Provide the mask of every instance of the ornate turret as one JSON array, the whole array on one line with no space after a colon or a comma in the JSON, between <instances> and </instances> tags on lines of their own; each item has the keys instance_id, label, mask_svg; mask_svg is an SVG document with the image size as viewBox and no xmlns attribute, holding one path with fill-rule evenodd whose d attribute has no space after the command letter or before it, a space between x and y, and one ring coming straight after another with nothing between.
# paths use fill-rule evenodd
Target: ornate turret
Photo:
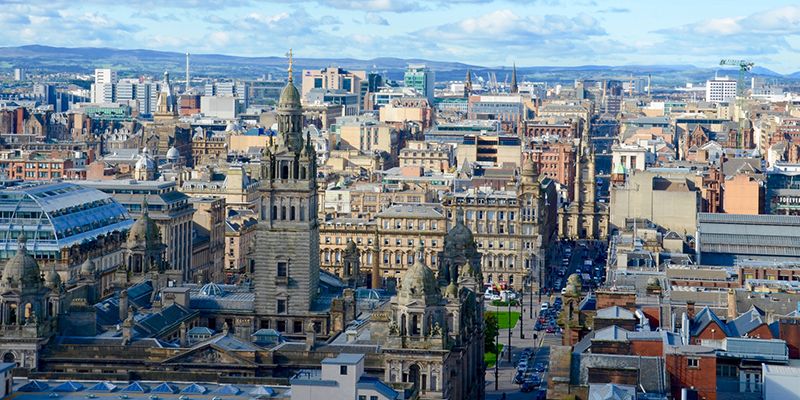
<instances>
[{"instance_id":1,"label":"ornate turret","mask_svg":"<svg viewBox=\"0 0 800 400\"><path fill-rule=\"evenodd\" d=\"M459 207L456 211L455 225L448 232L444 240L444 258L439 275L439 283L443 286L458 279L459 272L457 268L471 261L473 268L480 263L480 255L477 251L477 246L474 239L474 235L464 222L464 210ZM480 267L475 272L477 278L481 275Z\"/></svg>"},{"instance_id":2,"label":"ornate turret","mask_svg":"<svg viewBox=\"0 0 800 400\"><path fill-rule=\"evenodd\" d=\"M528 184L532 184L537 182L539 173L536 164L533 160L531 156L527 157L523 164L523 166L520 174L522 183Z\"/></svg>"},{"instance_id":3,"label":"ornate turret","mask_svg":"<svg viewBox=\"0 0 800 400\"><path fill-rule=\"evenodd\" d=\"M90 278L88 279L94 278L96 271L96 265L94 261L89 257L88 257L81 266L80 273L81 277L86 278Z\"/></svg>"},{"instance_id":4,"label":"ornate turret","mask_svg":"<svg viewBox=\"0 0 800 400\"><path fill-rule=\"evenodd\" d=\"M39 290L42 286L42 280L39 266L35 259L27 252L26 244L27 240L24 235L20 235L18 242L18 248L16 254L8 260L5 266L0 284L3 289L19 289L23 291L34 291Z\"/></svg>"},{"instance_id":5,"label":"ornate turret","mask_svg":"<svg viewBox=\"0 0 800 400\"><path fill-rule=\"evenodd\" d=\"M45 286L49 288L54 291L58 291L61 289L62 281L60 275L56 272L55 265L51 265L49 272L45 275Z\"/></svg>"},{"instance_id":6,"label":"ornate turret","mask_svg":"<svg viewBox=\"0 0 800 400\"><path fill-rule=\"evenodd\" d=\"M142 215L134 224L129 231L126 244L129 249L140 247L149 247L150 245L161 244L161 237L159 229L155 222L149 217L148 204L145 197L142 204Z\"/></svg>"},{"instance_id":7,"label":"ornate turret","mask_svg":"<svg viewBox=\"0 0 800 400\"><path fill-rule=\"evenodd\" d=\"M298 154L302 151L303 143L302 133L303 125L303 121L302 110L299 92L293 83L293 56L290 48L289 55L288 80L286 85L283 89L279 98L277 109L278 119L278 130L282 137L284 146Z\"/></svg>"},{"instance_id":8,"label":"ornate turret","mask_svg":"<svg viewBox=\"0 0 800 400\"><path fill-rule=\"evenodd\" d=\"M433 272L424 262L424 248L420 245L417 250L417 257L415 262L405 273L402 279L400 288L397 295L402 303L408 303L417 300L421 300L430 305L437 304L440 299L440 292Z\"/></svg>"}]
</instances>

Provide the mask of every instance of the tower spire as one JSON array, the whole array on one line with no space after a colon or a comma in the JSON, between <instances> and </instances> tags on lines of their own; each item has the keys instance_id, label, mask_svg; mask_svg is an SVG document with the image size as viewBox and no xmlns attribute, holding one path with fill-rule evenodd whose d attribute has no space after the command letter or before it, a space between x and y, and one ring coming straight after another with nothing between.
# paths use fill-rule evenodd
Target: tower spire
<instances>
[{"instance_id":1,"label":"tower spire","mask_svg":"<svg viewBox=\"0 0 800 400\"><path fill-rule=\"evenodd\" d=\"M471 76L471 72L469 68L468 68L466 72L466 77L464 83L464 95L465 97L469 97L471 95L472 91Z\"/></svg>"},{"instance_id":2,"label":"tower spire","mask_svg":"<svg viewBox=\"0 0 800 400\"><path fill-rule=\"evenodd\" d=\"M512 74L510 88L510 93L514 94L518 93L517 75L516 66L514 62L512 70Z\"/></svg>"}]
</instances>

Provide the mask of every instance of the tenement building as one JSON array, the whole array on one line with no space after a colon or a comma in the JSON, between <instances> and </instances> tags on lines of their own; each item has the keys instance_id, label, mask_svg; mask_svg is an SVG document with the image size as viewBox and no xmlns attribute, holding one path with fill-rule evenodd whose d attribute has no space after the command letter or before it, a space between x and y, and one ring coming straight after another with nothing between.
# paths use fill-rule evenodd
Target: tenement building
<instances>
[{"instance_id":1,"label":"tenement building","mask_svg":"<svg viewBox=\"0 0 800 400\"><path fill-rule=\"evenodd\" d=\"M544 260L548 246L555 237L557 225L557 198L555 182L549 178L540 176L533 160L528 158L521 169L521 173L517 180L516 190L471 189L449 194L444 198L444 206L451 218L458 215L459 210L463 210L466 217L466 223L474 233L477 246L482 255L481 268L484 280L488 282L505 283L516 288L521 288L531 277L531 272L538 273L537 269ZM538 281L538 275L534 275L534 280Z\"/></svg>"}]
</instances>

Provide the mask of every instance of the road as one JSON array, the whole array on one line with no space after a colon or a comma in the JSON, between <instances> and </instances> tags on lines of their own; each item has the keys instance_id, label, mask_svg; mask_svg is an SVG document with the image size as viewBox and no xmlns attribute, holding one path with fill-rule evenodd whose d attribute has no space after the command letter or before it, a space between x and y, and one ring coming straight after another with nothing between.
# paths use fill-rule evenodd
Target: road
<instances>
[{"instance_id":1,"label":"road","mask_svg":"<svg viewBox=\"0 0 800 400\"><path fill-rule=\"evenodd\" d=\"M509 344L509 329L499 330L499 342L504 345L503 356L497 367L498 378L495 380L495 368L491 368L486 371L486 400L501 399L504 392L507 400L522 399L536 399L536 392L524 393L520 391L520 386L513 383L517 363L523 350L529 348L534 350L533 364L543 364L547 368L542 377L543 383L540 390L546 390L549 359L550 346L561 345L561 334L533 330L540 306L538 293L533 295L531 300L530 292L523 295L522 326L524 338L521 337L519 322L512 330ZM566 283L567 277L572 273L580 273L584 255L594 259L599 253L605 251L601 248L594 248L590 245L585 248L581 247L576 244L571 252L569 266L562 279L562 288ZM564 255L563 250L566 244L555 252L549 263L552 267L547 269L552 274L545 279L551 285L559 279L558 272L561 266ZM553 295L542 297L542 301L547 301L552 304L556 297L560 297L560 287L552 290ZM508 311L508 307L495 307L487 304L486 311ZM511 349L511 360L509 363L506 349ZM529 310L532 305L534 313L532 319ZM511 311L520 311L520 307L512 307ZM495 381L497 381L497 390L495 390Z\"/></svg>"}]
</instances>

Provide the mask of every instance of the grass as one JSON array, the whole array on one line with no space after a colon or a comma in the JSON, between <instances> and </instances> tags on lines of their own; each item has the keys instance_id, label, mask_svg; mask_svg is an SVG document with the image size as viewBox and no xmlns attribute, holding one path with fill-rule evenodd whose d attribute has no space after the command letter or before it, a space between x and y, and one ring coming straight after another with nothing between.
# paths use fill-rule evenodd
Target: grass
<instances>
[{"instance_id":1,"label":"grass","mask_svg":"<svg viewBox=\"0 0 800 400\"><path fill-rule=\"evenodd\" d=\"M510 329L515 327L519 319L520 315L519 311L511 311L510 313L507 311L495 312L497 311L490 311L486 313L491 313L496 315L498 322L499 329Z\"/></svg>"},{"instance_id":2,"label":"grass","mask_svg":"<svg viewBox=\"0 0 800 400\"><path fill-rule=\"evenodd\" d=\"M494 367L496 358L496 354L491 352L486 352L484 355L484 360L487 366L487 368L491 368ZM499 344L498 347L499 347L499 351L502 351L503 345L504 344Z\"/></svg>"}]
</instances>

